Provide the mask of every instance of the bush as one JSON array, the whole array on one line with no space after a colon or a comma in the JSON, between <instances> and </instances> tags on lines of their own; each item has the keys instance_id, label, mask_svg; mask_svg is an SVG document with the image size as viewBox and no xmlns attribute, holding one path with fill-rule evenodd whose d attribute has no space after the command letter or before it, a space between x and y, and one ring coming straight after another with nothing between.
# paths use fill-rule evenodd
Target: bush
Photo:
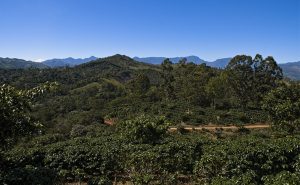
<instances>
[{"instance_id":1,"label":"bush","mask_svg":"<svg viewBox=\"0 0 300 185\"><path fill-rule=\"evenodd\" d=\"M80 137L86 135L87 131L85 130L85 126L76 124L76 125L73 126L71 131L70 134L71 137Z\"/></svg>"},{"instance_id":2,"label":"bush","mask_svg":"<svg viewBox=\"0 0 300 185\"><path fill-rule=\"evenodd\" d=\"M101 177L96 177L89 180L87 184L90 185L111 185L114 183L106 176L99 176Z\"/></svg>"},{"instance_id":3,"label":"bush","mask_svg":"<svg viewBox=\"0 0 300 185\"><path fill-rule=\"evenodd\" d=\"M285 131L289 133L294 133L298 131L300 131L300 116L299 118L300 112L300 85L295 83L294 83L287 85L283 85L283 86L273 90L264 97L264 102L262 107L268 112L275 129Z\"/></svg>"},{"instance_id":4,"label":"bush","mask_svg":"<svg viewBox=\"0 0 300 185\"><path fill-rule=\"evenodd\" d=\"M263 180L265 185L280 185L285 184L294 185L298 185L300 181L300 173L292 173L288 171L283 171L275 175L272 175L264 177Z\"/></svg>"},{"instance_id":5,"label":"bush","mask_svg":"<svg viewBox=\"0 0 300 185\"><path fill-rule=\"evenodd\" d=\"M66 181L72 181L85 180L105 175L109 176L120 171L119 157L120 151L120 144L118 140L114 140L110 137L106 136L101 138L77 138L66 141L51 144L43 146L37 145L36 147L30 148L17 147L5 154L5 158L8 169L17 169L10 172L13 175L18 175L21 168L21 174L40 172L36 169L47 169L52 170L57 173L58 176ZM28 172L27 167L25 167L30 165L35 167ZM44 174L46 178L48 174Z\"/></svg>"},{"instance_id":6,"label":"bush","mask_svg":"<svg viewBox=\"0 0 300 185\"><path fill-rule=\"evenodd\" d=\"M26 185L38 184L43 185L54 184L59 181L56 172L53 170L48 168L42 167L36 167L29 165L24 166L26 167L18 167L10 169L3 174L1 175L3 175L0 179L0 183L2 184L17 185L21 184Z\"/></svg>"},{"instance_id":7,"label":"bush","mask_svg":"<svg viewBox=\"0 0 300 185\"><path fill-rule=\"evenodd\" d=\"M141 143L139 144L145 143L154 144L160 141L162 138L166 133L169 125L163 117L155 118L148 117L144 116L140 116L135 119L126 121L121 123L117 125L118 127L119 132L121 133L121 137L133 143Z\"/></svg>"},{"instance_id":8,"label":"bush","mask_svg":"<svg viewBox=\"0 0 300 185\"><path fill-rule=\"evenodd\" d=\"M241 138L235 141L227 140L224 142L219 141L212 145L206 146L203 154L199 161L197 161L194 170L194 174L205 182L210 182L215 177L222 177L231 179L237 177L242 177L243 175L248 173L253 175L253 180L260 185L262 177L278 173L285 170L292 172L297 170L297 157L300 152L299 138L264 139L264 140L251 137L244 137L246 138Z\"/></svg>"}]
</instances>

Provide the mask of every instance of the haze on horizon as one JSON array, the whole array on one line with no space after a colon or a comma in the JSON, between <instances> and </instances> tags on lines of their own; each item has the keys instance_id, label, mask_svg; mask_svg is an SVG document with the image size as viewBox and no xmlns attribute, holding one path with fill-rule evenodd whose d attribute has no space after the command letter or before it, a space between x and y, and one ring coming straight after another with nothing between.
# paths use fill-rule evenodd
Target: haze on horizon
<instances>
[{"instance_id":1,"label":"haze on horizon","mask_svg":"<svg viewBox=\"0 0 300 185\"><path fill-rule=\"evenodd\" d=\"M257 53L267 56L271 55L279 62L292 62L300 60L300 0L248 0L244 1L234 0L205 0L201 1L189 0L112 0L108 1L100 0L27 0L0 0L0 10L0 57L20 58L34 61L47 59L72 57L76 58L93 56L102 57L118 53L127 55L132 57L163 56L167 57L196 55L203 59L212 61L218 58L229 57L239 54L255 55Z\"/></svg>"}]
</instances>

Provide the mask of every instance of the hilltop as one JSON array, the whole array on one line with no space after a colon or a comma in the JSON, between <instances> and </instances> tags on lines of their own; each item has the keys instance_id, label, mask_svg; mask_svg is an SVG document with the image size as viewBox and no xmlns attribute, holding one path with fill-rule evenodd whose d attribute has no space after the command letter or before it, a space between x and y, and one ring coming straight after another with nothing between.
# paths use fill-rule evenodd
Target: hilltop
<instances>
[{"instance_id":1,"label":"hilltop","mask_svg":"<svg viewBox=\"0 0 300 185\"><path fill-rule=\"evenodd\" d=\"M292 79L296 80L300 80L300 61L296 62L292 62L283 64L280 64L280 66L283 70L285 76Z\"/></svg>"},{"instance_id":2,"label":"hilltop","mask_svg":"<svg viewBox=\"0 0 300 185\"><path fill-rule=\"evenodd\" d=\"M114 56L102 58L99 58L92 56L88 58L79 58L77 59L70 57L63 59L52 59L41 62L42 63L36 62L28 61L20 59L8 58L0 58L0 69L14 69L35 68L39 68L41 69L46 68L71 67L80 66L80 65L95 61L98 62L103 61L102 59L106 60L110 60L110 58L118 57L123 56L124 61L120 64L124 67L128 64L130 64L125 61L132 61L139 62L139 66L143 66L147 68L152 67L155 65L160 65L168 57L143 57L145 58L135 57L132 58L128 57L125 59L125 55L114 55ZM216 68L224 69L228 64L232 58L231 57L225 58L221 58L214 61L207 61L196 56L188 56L184 57L172 57L168 59L173 63L177 63L184 58L186 58L188 62L192 62L196 64L205 64L208 66ZM280 63L279 65L283 70L284 76L294 80L300 80L300 61L296 62ZM138 66L135 63L134 66Z\"/></svg>"},{"instance_id":3,"label":"hilltop","mask_svg":"<svg viewBox=\"0 0 300 185\"><path fill-rule=\"evenodd\" d=\"M28 61L22 59L12 58L1 58L0 56L0 69L11 69L28 68L47 68L48 66L44 64L36 62Z\"/></svg>"},{"instance_id":4,"label":"hilltop","mask_svg":"<svg viewBox=\"0 0 300 185\"><path fill-rule=\"evenodd\" d=\"M62 59L51 59L43 61L42 63L50 67L60 67L69 66L71 67L88 62L98 59L97 57L92 56L88 58L75 58L77 59L70 57Z\"/></svg>"}]
</instances>

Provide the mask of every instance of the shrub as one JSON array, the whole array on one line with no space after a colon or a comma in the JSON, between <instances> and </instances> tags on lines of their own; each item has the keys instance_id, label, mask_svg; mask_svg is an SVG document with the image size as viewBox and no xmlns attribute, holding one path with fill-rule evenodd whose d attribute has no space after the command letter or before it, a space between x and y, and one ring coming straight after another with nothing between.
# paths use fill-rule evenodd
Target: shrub
<instances>
[{"instance_id":1,"label":"shrub","mask_svg":"<svg viewBox=\"0 0 300 185\"><path fill-rule=\"evenodd\" d=\"M121 137L133 143L141 143L139 144L146 143L154 144L158 142L159 142L166 133L169 125L163 117L155 118L148 117L144 116L140 116L135 119L125 121L119 124L118 125L118 129L121 134Z\"/></svg>"},{"instance_id":2,"label":"shrub","mask_svg":"<svg viewBox=\"0 0 300 185\"><path fill-rule=\"evenodd\" d=\"M26 167L18 167L10 169L4 173L2 177L0 179L0 184L19 185L19 184L26 185L39 184L43 185L50 184L54 184L59 181L56 172L53 170L48 168L42 167L36 167L29 165L24 166Z\"/></svg>"}]
</instances>

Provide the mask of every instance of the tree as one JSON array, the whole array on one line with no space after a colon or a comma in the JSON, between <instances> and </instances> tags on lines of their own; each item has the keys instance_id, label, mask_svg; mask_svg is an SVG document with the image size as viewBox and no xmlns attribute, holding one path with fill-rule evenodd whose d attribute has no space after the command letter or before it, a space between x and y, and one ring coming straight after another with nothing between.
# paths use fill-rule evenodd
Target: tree
<instances>
[{"instance_id":1,"label":"tree","mask_svg":"<svg viewBox=\"0 0 300 185\"><path fill-rule=\"evenodd\" d=\"M183 66L187 64L187 59L185 58L183 58L179 60L178 64L181 66Z\"/></svg>"},{"instance_id":2,"label":"tree","mask_svg":"<svg viewBox=\"0 0 300 185\"><path fill-rule=\"evenodd\" d=\"M277 64L273 57L270 56L264 59L263 59L261 55L256 55L256 56L253 61L254 65L254 76L255 84L259 84L255 87L257 87L257 92L259 92L259 95L263 95L270 91L272 89L276 87L277 87L277 82L283 78L283 75L282 70ZM260 99L264 96L259 96Z\"/></svg>"},{"instance_id":3,"label":"tree","mask_svg":"<svg viewBox=\"0 0 300 185\"><path fill-rule=\"evenodd\" d=\"M225 97L228 92L229 88L228 87L228 77L227 73L223 72L218 76L214 77L212 77L207 83L205 88L206 92L210 98L211 100L211 104L213 108L216 108L217 99L218 100L220 99L224 101Z\"/></svg>"},{"instance_id":4,"label":"tree","mask_svg":"<svg viewBox=\"0 0 300 185\"><path fill-rule=\"evenodd\" d=\"M145 95L148 91L150 88L150 81L149 79L146 75L142 74L138 74L131 82L130 84L132 92L136 94L137 95Z\"/></svg>"},{"instance_id":5,"label":"tree","mask_svg":"<svg viewBox=\"0 0 300 185\"><path fill-rule=\"evenodd\" d=\"M300 85L295 83L291 83L293 84L284 85L273 90L265 96L264 100L263 107L269 114L271 120L276 129L287 131L288 133L292 133L300 130Z\"/></svg>"},{"instance_id":6,"label":"tree","mask_svg":"<svg viewBox=\"0 0 300 185\"><path fill-rule=\"evenodd\" d=\"M282 79L283 74L281 68L277 64L273 57L268 57L263 59L261 55L257 54L253 60L251 56L242 55L238 55L233 58L225 69L229 72L229 82L236 95L240 101L241 105L244 107L246 107L248 103L253 103L258 106L264 95L277 86L277 81Z\"/></svg>"},{"instance_id":7,"label":"tree","mask_svg":"<svg viewBox=\"0 0 300 185\"><path fill-rule=\"evenodd\" d=\"M174 81L174 77L172 73L173 69L172 63L169 59L165 59L161 65L162 66L162 70L163 84L162 84L165 94L166 99L169 100L173 99L175 96L174 91L174 87L173 83Z\"/></svg>"},{"instance_id":8,"label":"tree","mask_svg":"<svg viewBox=\"0 0 300 185\"><path fill-rule=\"evenodd\" d=\"M38 122L34 121L30 115L32 101L38 96L44 93L49 90L51 90L58 85L55 83L46 83L30 90L18 90L8 85L4 85L0 86L0 142L1 146L7 145L9 141L13 141L23 136L37 132L42 125Z\"/></svg>"},{"instance_id":9,"label":"tree","mask_svg":"<svg viewBox=\"0 0 300 185\"><path fill-rule=\"evenodd\" d=\"M193 63L188 63L184 64L178 64L174 70L175 82L174 84L176 96L177 99L181 99L189 104L199 106L205 106L209 105L208 99L205 91L205 87L209 80L211 78L216 75L215 72L216 70L209 67L205 65L197 65Z\"/></svg>"}]
</instances>

